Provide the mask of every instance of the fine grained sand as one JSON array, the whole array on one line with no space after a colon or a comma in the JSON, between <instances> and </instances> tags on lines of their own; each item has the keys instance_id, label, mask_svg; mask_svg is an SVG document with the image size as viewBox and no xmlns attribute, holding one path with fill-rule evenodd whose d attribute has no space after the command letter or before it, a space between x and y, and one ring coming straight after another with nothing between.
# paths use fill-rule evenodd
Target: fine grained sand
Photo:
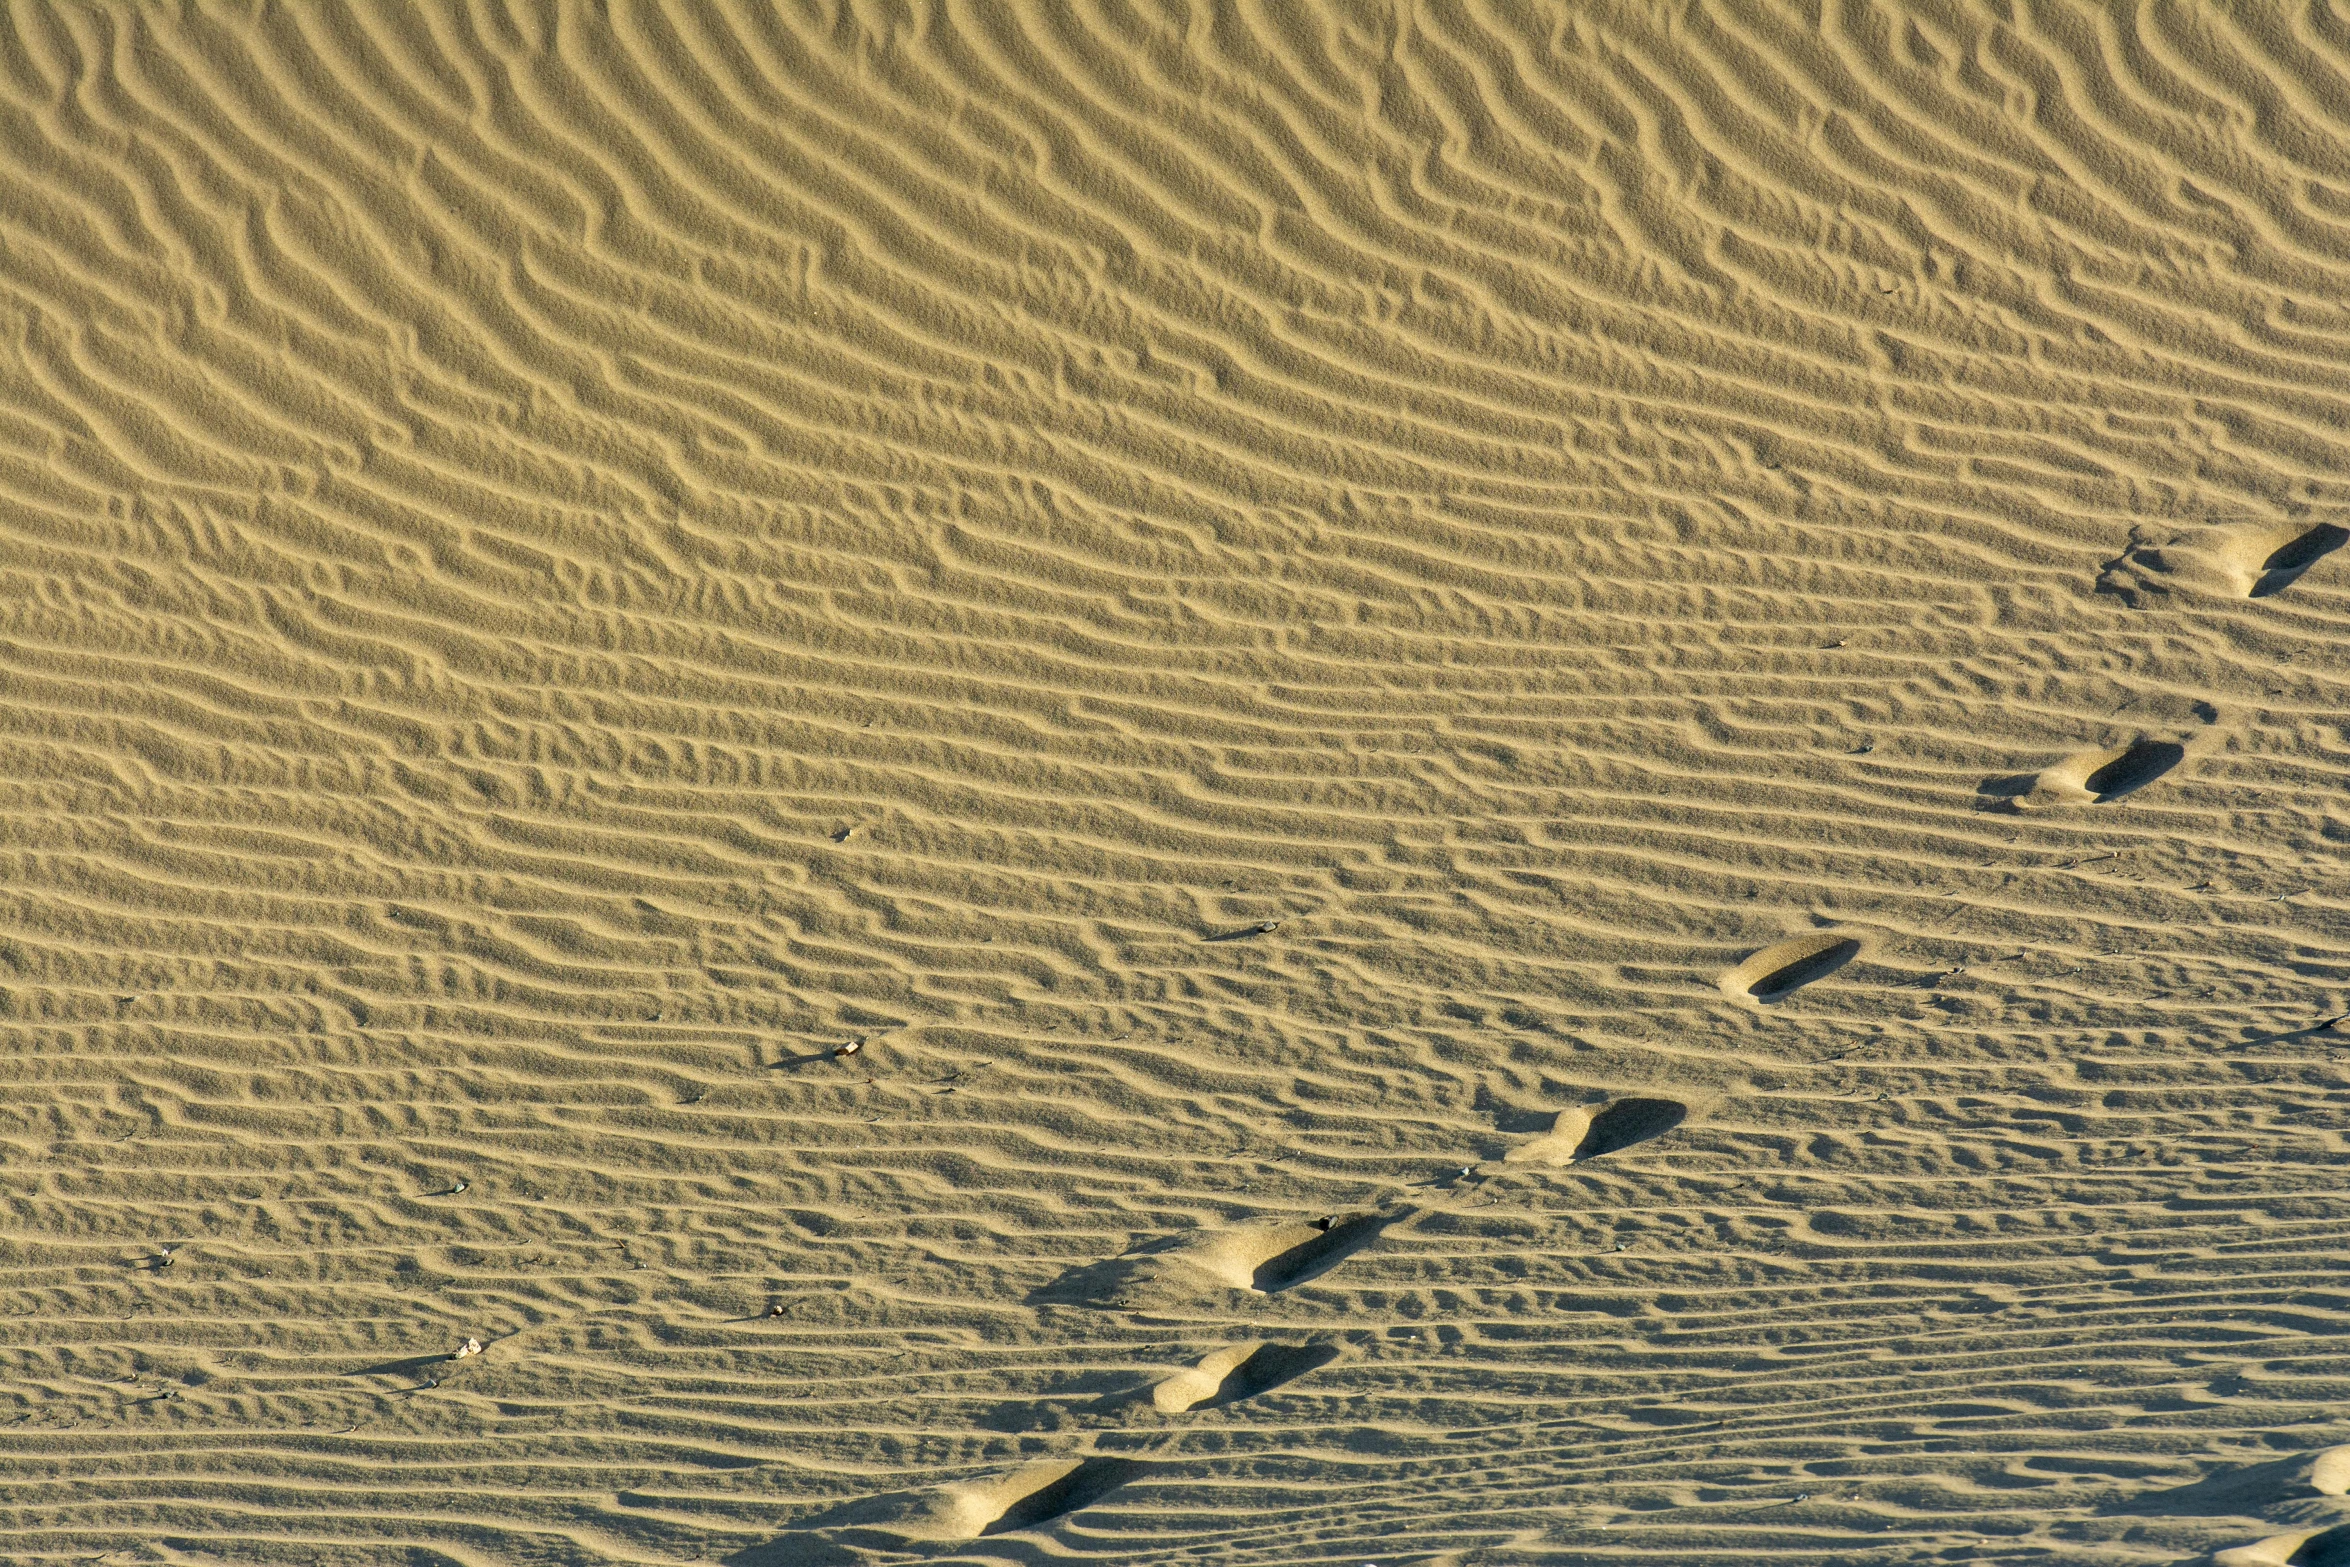
<instances>
[{"instance_id":1,"label":"fine grained sand","mask_svg":"<svg viewBox=\"0 0 2350 1567\"><path fill-rule=\"evenodd\" d=\"M2344 1259L2350 763L2350 19L2321 5L1208 3L118 4L0 16L0 866L0 1559L295 1564L1038 1562L2268 1562L2350 1558L2350 1284Z\"/></svg>"}]
</instances>

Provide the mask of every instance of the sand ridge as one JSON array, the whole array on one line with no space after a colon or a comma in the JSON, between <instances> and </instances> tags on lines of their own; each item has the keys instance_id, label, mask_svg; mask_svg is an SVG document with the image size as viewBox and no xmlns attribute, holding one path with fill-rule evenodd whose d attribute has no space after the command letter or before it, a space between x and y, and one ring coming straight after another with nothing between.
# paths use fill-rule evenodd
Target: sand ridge
<instances>
[{"instance_id":1,"label":"sand ridge","mask_svg":"<svg viewBox=\"0 0 2350 1567\"><path fill-rule=\"evenodd\" d=\"M0 1552L16 1561L1452 1563L2314 1560L2339 1544L2344 1106L2350 485L2350 26L2330 7L1618 4L323 3L87 1L0 15Z\"/></svg>"}]
</instances>

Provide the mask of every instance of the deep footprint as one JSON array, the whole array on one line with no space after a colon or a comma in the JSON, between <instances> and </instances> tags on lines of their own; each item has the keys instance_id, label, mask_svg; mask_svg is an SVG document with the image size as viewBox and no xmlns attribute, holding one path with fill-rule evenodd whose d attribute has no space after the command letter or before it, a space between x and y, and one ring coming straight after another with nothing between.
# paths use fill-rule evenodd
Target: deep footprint
<instances>
[{"instance_id":1,"label":"deep footprint","mask_svg":"<svg viewBox=\"0 0 2350 1567\"><path fill-rule=\"evenodd\" d=\"M1325 1273L1356 1251L1372 1243L1392 1220L1390 1216L1367 1214L1317 1221L1314 1227L1321 1232L1256 1265L1249 1286L1262 1293L1277 1293Z\"/></svg>"},{"instance_id":2,"label":"deep footprint","mask_svg":"<svg viewBox=\"0 0 2350 1567\"><path fill-rule=\"evenodd\" d=\"M1606 1155L1652 1139L1676 1128L1686 1117L1688 1108L1679 1102L1655 1098L1629 1098L1608 1104L1592 1121L1572 1157L1577 1162Z\"/></svg>"},{"instance_id":3,"label":"deep footprint","mask_svg":"<svg viewBox=\"0 0 2350 1567\"><path fill-rule=\"evenodd\" d=\"M1402 1214L1351 1213L1280 1224L1262 1224L1161 1238L1117 1258L1076 1268L1031 1294L1031 1303L1082 1305L1120 1309L1157 1308L1210 1298L1220 1290L1246 1290L1261 1294L1278 1293L1318 1277L1368 1245Z\"/></svg>"},{"instance_id":4,"label":"deep footprint","mask_svg":"<svg viewBox=\"0 0 2350 1567\"><path fill-rule=\"evenodd\" d=\"M1660 1098L1634 1097L1562 1112L1548 1132L1511 1148L1504 1156L1504 1163L1574 1164L1632 1147L1675 1129L1687 1118L1688 1110L1684 1103Z\"/></svg>"},{"instance_id":5,"label":"deep footprint","mask_svg":"<svg viewBox=\"0 0 2350 1567\"><path fill-rule=\"evenodd\" d=\"M2267 597L2283 591L2325 556L2339 549L2350 540L2350 531L2333 524L2319 524L2278 547L2259 562L2258 575L2248 591L2250 597Z\"/></svg>"},{"instance_id":6,"label":"deep footprint","mask_svg":"<svg viewBox=\"0 0 2350 1567\"><path fill-rule=\"evenodd\" d=\"M1216 1409L1253 1398L1315 1370L1337 1357L1337 1347L1326 1344L1287 1345L1252 1341L1209 1354L1195 1366L1158 1384L1152 1391L1153 1405L1163 1413L1178 1413L1194 1409Z\"/></svg>"},{"instance_id":7,"label":"deep footprint","mask_svg":"<svg viewBox=\"0 0 2350 1567\"><path fill-rule=\"evenodd\" d=\"M1155 1466L1144 1460L1100 1456L1042 1460L991 1480L959 1482L919 1491L893 1493L848 1503L806 1520L794 1534L728 1559L741 1567L776 1567L807 1560L841 1560L818 1544L821 1537L838 1530L841 1538L875 1537L928 1543L959 1542L1036 1527L1087 1507Z\"/></svg>"},{"instance_id":8,"label":"deep footprint","mask_svg":"<svg viewBox=\"0 0 2350 1567\"><path fill-rule=\"evenodd\" d=\"M2328 523L2302 528L2260 528L2240 525L2191 529L2170 535L2160 543L2134 530L2128 549L2102 565L2096 585L2099 592L2118 596L2134 607L2146 607L2176 595L2204 593L2265 598L2284 591L2318 563L2350 541L2350 528Z\"/></svg>"},{"instance_id":9,"label":"deep footprint","mask_svg":"<svg viewBox=\"0 0 2350 1567\"><path fill-rule=\"evenodd\" d=\"M2033 774L1987 779L1979 788L1987 806L2010 811L2029 811L2083 804L2105 804L2124 799L2171 773L2187 757L2188 745L2184 740L2140 737L2118 751L2085 751Z\"/></svg>"},{"instance_id":10,"label":"deep footprint","mask_svg":"<svg viewBox=\"0 0 2350 1567\"><path fill-rule=\"evenodd\" d=\"M1722 977L1723 990L1769 1005L1841 969L1862 951L1862 943L1855 937L1825 932L1775 944L1752 955Z\"/></svg>"},{"instance_id":11,"label":"deep footprint","mask_svg":"<svg viewBox=\"0 0 2350 1567\"><path fill-rule=\"evenodd\" d=\"M2210 1559L2218 1567L2350 1567L2350 1524L2273 1536L2249 1544L2215 1552Z\"/></svg>"},{"instance_id":12,"label":"deep footprint","mask_svg":"<svg viewBox=\"0 0 2350 1567\"><path fill-rule=\"evenodd\" d=\"M2175 768L2186 754L2184 745L2169 741L2139 740L2083 779L2082 787L2094 797L2094 803L2107 803L2122 798L2143 788Z\"/></svg>"},{"instance_id":13,"label":"deep footprint","mask_svg":"<svg viewBox=\"0 0 2350 1567\"><path fill-rule=\"evenodd\" d=\"M1087 1507L1140 1475L1151 1466L1142 1461L1115 1457L1094 1457L1079 1462L1057 1474L1045 1473L1034 1489L1015 1489L1023 1479L1059 1465L1038 1466L1021 1472L987 1493L989 1502L1003 1501L1002 1510L977 1531L982 1537L1032 1528Z\"/></svg>"}]
</instances>

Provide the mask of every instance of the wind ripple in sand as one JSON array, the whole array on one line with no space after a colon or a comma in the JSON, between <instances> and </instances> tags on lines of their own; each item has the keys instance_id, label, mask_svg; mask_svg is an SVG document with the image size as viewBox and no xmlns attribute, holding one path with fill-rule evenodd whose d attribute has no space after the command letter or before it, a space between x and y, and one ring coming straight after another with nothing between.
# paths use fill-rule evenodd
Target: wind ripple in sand
<instances>
[{"instance_id":1,"label":"wind ripple in sand","mask_svg":"<svg viewBox=\"0 0 2350 1567\"><path fill-rule=\"evenodd\" d=\"M2329 9L1830 7L1817 27L1763 7L739 7L14 7L0 21L0 1005L9 1554L188 1553L245 1561L855 1559L874 1497L949 1498L977 1553L1009 1517L1096 1561L1917 1559L1949 1553L2168 1562L2312 1523L2114 1511L2221 1465L2343 1442L2339 1042L2317 1023L2350 1010L2342 896L2344 519L2350 32ZM1411 1210L1325 1272L1119 1311L1054 1303L1047 1285L1156 1238ZM1311 1378L1153 1423L1088 1412L1237 1341L1310 1337L1341 1355ZM1673 1131L1565 1168L1507 1154L1579 1104L1692 1105ZM1867 929L1866 957L1763 1008L1716 978L1796 930ZM2064 757L2098 759L2049 810L1979 810ZM2177 746L2160 773L2085 784L2141 743Z\"/></svg>"}]
</instances>

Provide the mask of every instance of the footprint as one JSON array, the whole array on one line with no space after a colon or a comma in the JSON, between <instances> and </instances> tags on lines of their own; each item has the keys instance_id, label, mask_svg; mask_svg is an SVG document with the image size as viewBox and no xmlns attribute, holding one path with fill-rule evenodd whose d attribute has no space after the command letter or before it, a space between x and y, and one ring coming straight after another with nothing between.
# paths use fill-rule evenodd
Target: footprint
<instances>
[{"instance_id":1,"label":"footprint","mask_svg":"<svg viewBox=\"0 0 2350 1567\"><path fill-rule=\"evenodd\" d=\"M1188 1369L1162 1381L1152 1389L1152 1403L1161 1413L1178 1413L1197 1408L1218 1408L1259 1395L1335 1360L1338 1348L1327 1344L1287 1345L1249 1340L1212 1353Z\"/></svg>"},{"instance_id":2,"label":"footprint","mask_svg":"<svg viewBox=\"0 0 2350 1567\"><path fill-rule=\"evenodd\" d=\"M1833 930L1783 941L1755 953L1723 975L1718 983L1727 994L1767 1004L1778 1002L1800 988L1840 970L1863 950L1862 940Z\"/></svg>"},{"instance_id":3,"label":"footprint","mask_svg":"<svg viewBox=\"0 0 2350 1567\"><path fill-rule=\"evenodd\" d=\"M2210 1559L2215 1567L2350 1567L2350 1525L2337 1525L2327 1528L2291 1532L2215 1552Z\"/></svg>"},{"instance_id":4,"label":"footprint","mask_svg":"<svg viewBox=\"0 0 2350 1567\"><path fill-rule=\"evenodd\" d=\"M2199 592L2216 596L2266 597L2283 591L2326 556L2350 541L2350 530L2331 523L2274 527L2228 526L2184 529L2159 544L2136 532L2124 553L2102 567L2096 588L2139 608L2173 595Z\"/></svg>"},{"instance_id":5,"label":"footprint","mask_svg":"<svg viewBox=\"0 0 2350 1567\"><path fill-rule=\"evenodd\" d=\"M2106 803L2129 795L2172 770L2185 756L2185 746L2178 742L2140 739L2102 762L2084 778L2081 786L2098 803Z\"/></svg>"},{"instance_id":6,"label":"footprint","mask_svg":"<svg viewBox=\"0 0 2350 1567\"><path fill-rule=\"evenodd\" d=\"M1007 1533L1030 1528L1083 1509L1144 1473L1151 1466L1141 1460L1098 1456L1077 1461L1053 1460L1031 1465L994 1484L965 1488L967 1516L979 1519L980 1526L971 1537Z\"/></svg>"},{"instance_id":7,"label":"footprint","mask_svg":"<svg viewBox=\"0 0 2350 1567\"><path fill-rule=\"evenodd\" d=\"M1330 1215L1310 1221L1249 1225L1219 1231L1165 1238L1118 1258L1076 1269L1031 1295L1032 1302L1080 1304L1127 1309L1172 1306L1234 1289L1270 1295L1312 1280L1371 1243L1401 1214L1358 1212Z\"/></svg>"},{"instance_id":8,"label":"footprint","mask_svg":"<svg viewBox=\"0 0 2350 1567\"><path fill-rule=\"evenodd\" d=\"M2001 798L2009 810L2029 810L2066 805L2110 803L2133 794L2172 771L2187 756L2187 746L2183 741L2141 737L2120 750L2083 752L2036 774L1989 780L1982 787L1982 794Z\"/></svg>"},{"instance_id":9,"label":"footprint","mask_svg":"<svg viewBox=\"0 0 2350 1567\"><path fill-rule=\"evenodd\" d=\"M1185 1246L1178 1255L1229 1288L1273 1294L1315 1278L1376 1239L1395 1216L1371 1213L1352 1213L1281 1224L1248 1226L1220 1232Z\"/></svg>"},{"instance_id":10,"label":"footprint","mask_svg":"<svg viewBox=\"0 0 2350 1567\"><path fill-rule=\"evenodd\" d=\"M992 1480L956 1483L926 1491L890 1494L851 1504L806 1522L804 1530L874 1531L909 1541L940 1542L965 1541L1032 1528L1085 1508L1154 1467L1146 1461L1115 1457L1045 1459Z\"/></svg>"},{"instance_id":11,"label":"footprint","mask_svg":"<svg viewBox=\"0 0 2350 1567\"><path fill-rule=\"evenodd\" d=\"M2350 531L2333 524L2320 524L2311 528L2241 532L2214 551L2247 597L2268 597L2285 590L2321 559L2350 541Z\"/></svg>"},{"instance_id":12,"label":"footprint","mask_svg":"<svg viewBox=\"0 0 2350 1567\"><path fill-rule=\"evenodd\" d=\"M1538 1163L1558 1166L1569 1165L1617 1151L1651 1139L1679 1126L1689 1112L1681 1102L1657 1098L1634 1097L1562 1112L1549 1132L1512 1147L1504 1155L1504 1163Z\"/></svg>"}]
</instances>

